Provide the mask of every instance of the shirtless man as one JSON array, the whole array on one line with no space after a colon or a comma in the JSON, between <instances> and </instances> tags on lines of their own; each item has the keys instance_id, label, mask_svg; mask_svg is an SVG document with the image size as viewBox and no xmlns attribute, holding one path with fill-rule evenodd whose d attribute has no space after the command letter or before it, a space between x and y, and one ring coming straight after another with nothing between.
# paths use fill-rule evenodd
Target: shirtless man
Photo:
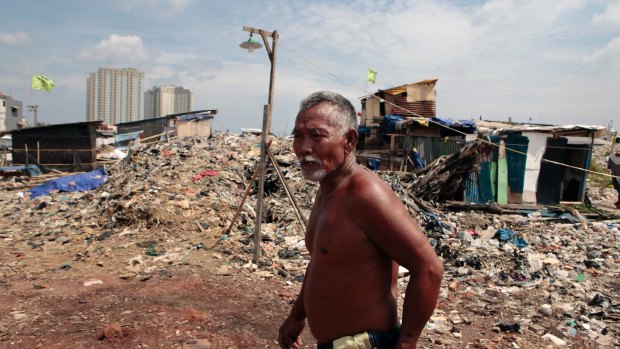
<instances>
[{"instance_id":1,"label":"shirtless man","mask_svg":"<svg viewBox=\"0 0 620 349\"><path fill-rule=\"evenodd\" d=\"M435 307L444 268L421 229L409 214L399 198L381 178L356 163L354 151L358 138L356 113L350 102L340 95L329 92L316 92L302 101L293 132L294 139L293 148L300 162L304 178L321 183L308 223L305 242L311 257L300 293L279 331L278 341L281 348L301 348L300 335L307 319L311 332L318 342L318 348L416 348L419 336ZM399 328L397 309L397 280L398 264L408 269L411 274L405 297L402 323Z\"/></svg>"}]
</instances>

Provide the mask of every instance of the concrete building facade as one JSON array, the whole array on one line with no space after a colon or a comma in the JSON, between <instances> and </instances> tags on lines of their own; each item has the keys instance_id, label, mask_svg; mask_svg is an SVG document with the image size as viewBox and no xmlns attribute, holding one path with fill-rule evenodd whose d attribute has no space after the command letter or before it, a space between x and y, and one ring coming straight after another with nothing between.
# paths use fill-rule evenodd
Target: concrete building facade
<instances>
[{"instance_id":1,"label":"concrete building facade","mask_svg":"<svg viewBox=\"0 0 620 349\"><path fill-rule=\"evenodd\" d=\"M188 89L182 87L171 85L164 86L155 86L151 89L145 92L144 102L145 100L144 111L145 109L144 119L156 118L174 114L185 113L192 110L192 92Z\"/></svg>"},{"instance_id":2,"label":"concrete building facade","mask_svg":"<svg viewBox=\"0 0 620 349\"><path fill-rule=\"evenodd\" d=\"M5 131L10 131L18 129L18 124L25 126L26 122L24 118L23 119L22 103L21 101L13 99L9 96L3 95L0 94L0 132Z\"/></svg>"},{"instance_id":3,"label":"concrete building facade","mask_svg":"<svg viewBox=\"0 0 620 349\"><path fill-rule=\"evenodd\" d=\"M143 120L144 73L134 68L123 68L119 69L109 68L99 68L97 72L91 73L87 81L87 121L95 121L100 120L107 124L115 124L140 120Z\"/></svg>"}]
</instances>

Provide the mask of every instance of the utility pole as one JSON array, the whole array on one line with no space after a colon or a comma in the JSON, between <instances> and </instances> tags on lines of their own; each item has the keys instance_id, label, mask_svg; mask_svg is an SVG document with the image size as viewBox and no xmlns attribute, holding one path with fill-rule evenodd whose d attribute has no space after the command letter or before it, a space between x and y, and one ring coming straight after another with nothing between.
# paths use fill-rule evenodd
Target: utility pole
<instances>
[{"instance_id":1,"label":"utility pole","mask_svg":"<svg viewBox=\"0 0 620 349\"><path fill-rule=\"evenodd\" d=\"M277 43L279 36L277 31L271 32L247 26L243 26L243 30L250 33L250 39L239 46L251 52L256 48L260 48L261 45L252 41L252 34L259 34L262 38L271 64L268 103L263 109L263 120L261 138L261 147L259 167L259 176L256 211L254 234L254 247L253 262L258 266L261 252L260 248L261 236L261 224L263 208L264 184L266 168L267 149L268 139L271 128L274 86L277 48ZM267 39L271 37L271 43Z\"/></svg>"},{"instance_id":2,"label":"utility pole","mask_svg":"<svg viewBox=\"0 0 620 349\"><path fill-rule=\"evenodd\" d=\"M32 112L34 112L34 123L33 127L37 127L38 125L38 105L31 105L27 106L29 111Z\"/></svg>"}]
</instances>

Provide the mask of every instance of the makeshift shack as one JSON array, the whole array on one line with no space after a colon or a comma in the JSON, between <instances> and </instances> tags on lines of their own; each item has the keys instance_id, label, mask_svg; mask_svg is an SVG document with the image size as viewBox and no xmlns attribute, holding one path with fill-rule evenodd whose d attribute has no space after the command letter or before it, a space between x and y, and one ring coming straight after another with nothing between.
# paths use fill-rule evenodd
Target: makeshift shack
<instances>
[{"instance_id":1,"label":"makeshift shack","mask_svg":"<svg viewBox=\"0 0 620 349\"><path fill-rule=\"evenodd\" d=\"M153 142L166 139L168 137L176 136L180 138L194 136L202 136L206 137L210 136L212 127L212 121L218 110L212 109L210 110L202 110L168 115L164 117L148 119L125 123L117 124L116 134L120 134L133 135L137 132L142 132L140 137L142 142Z\"/></svg>"},{"instance_id":2,"label":"makeshift shack","mask_svg":"<svg viewBox=\"0 0 620 349\"><path fill-rule=\"evenodd\" d=\"M175 114L177 119L176 124L176 133L179 138L202 136L203 137L207 137L211 135L212 125L212 121L218 110L201 110L203 111L198 111L180 114Z\"/></svg>"},{"instance_id":3,"label":"makeshift shack","mask_svg":"<svg viewBox=\"0 0 620 349\"><path fill-rule=\"evenodd\" d=\"M600 126L566 125L562 126L552 125L536 125L478 121L479 133L495 145L481 161L478 173L473 173L470 179L470 183L465 193L465 201L477 203L496 202L500 204L557 204L561 202L583 202L587 181L587 172L582 169L589 169L595 139L604 136L605 128Z\"/></svg>"},{"instance_id":4,"label":"makeshift shack","mask_svg":"<svg viewBox=\"0 0 620 349\"><path fill-rule=\"evenodd\" d=\"M12 165L21 165L38 164L45 167L65 171L89 171L96 168L96 131L101 121L84 122L52 125L40 127L28 128L12 131Z\"/></svg>"},{"instance_id":5,"label":"makeshift shack","mask_svg":"<svg viewBox=\"0 0 620 349\"><path fill-rule=\"evenodd\" d=\"M436 113L436 96L435 85L438 80L434 79L395 87L384 90L380 90L372 95L361 98L362 108L358 130L360 135L356 154L359 162L364 163L374 169L410 171L416 168L421 168L443 155L453 154L461 149L468 141L476 138L476 124L472 121L454 121L448 118L437 118Z\"/></svg>"},{"instance_id":6,"label":"makeshift shack","mask_svg":"<svg viewBox=\"0 0 620 349\"><path fill-rule=\"evenodd\" d=\"M141 132L141 137L143 142L155 142L161 140L165 140L167 135L169 137L173 136L175 124L175 118L171 116L166 116L164 117L140 120L131 122L121 123L116 125L116 131L115 135L133 135L137 132Z\"/></svg>"},{"instance_id":7,"label":"makeshift shack","mask_svg":"<svg viewBox=\"0 0 620 349\"><path fill-rule=\"evenodd\" d=\"M0 166L8 166L11 162L12 164L12 156L11 154L12 142L10 134L3 134L0 138Z\"/></svg>"}]
</instances>

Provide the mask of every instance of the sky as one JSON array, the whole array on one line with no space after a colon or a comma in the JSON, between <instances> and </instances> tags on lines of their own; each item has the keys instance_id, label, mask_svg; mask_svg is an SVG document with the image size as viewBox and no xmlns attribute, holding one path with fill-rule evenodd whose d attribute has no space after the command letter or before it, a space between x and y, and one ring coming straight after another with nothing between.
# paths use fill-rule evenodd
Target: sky
<instances>
[{"instance_id":1,"label":"sky","mask_svg":"<svg viewBox=\"0 0 620 349\"><path fill-rule=\"evenodd\" d=\"M620 0L455 0L274 1L122 0L95 1L87 0L0 0L0 58L0 92L23 102L27 120L35 119L26 105L39 105L39 121L53 124L86 121L86 78L101 67L134 68L145 72L145 89L170 84L193 90L193 110L219 109L213 125L216 130L238 133L241 128L261 128L263 108L268 99L270 63L265 47L249 53L238 46L250 36L241 27L249 26L279 33L276 64L272 131L278 135L290 135L301 99L314 91L328 90L340 93L351 100L357 111L361 110L360 97L378 90L432 78L437 78L437 116L460 120L466 119L507 120L552 124L578 124L620 127ZM44 74L56 83L52 92L30 89L32 74ZM369 67L378 73L375 85L366 82Z\"/></svg>"}]
</instances>

